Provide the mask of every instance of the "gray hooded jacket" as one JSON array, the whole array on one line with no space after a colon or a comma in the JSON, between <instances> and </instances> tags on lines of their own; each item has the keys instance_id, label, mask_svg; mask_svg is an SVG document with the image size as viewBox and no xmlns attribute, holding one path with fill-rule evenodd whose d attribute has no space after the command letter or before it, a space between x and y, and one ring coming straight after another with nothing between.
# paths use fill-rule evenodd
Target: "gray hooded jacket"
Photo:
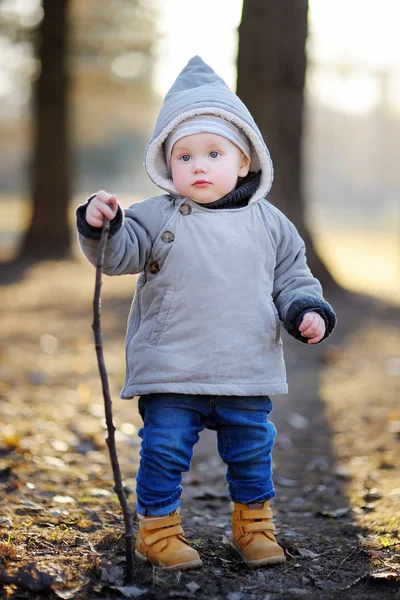
<instances>
[{"instance_id":1,"label":"gray hooded jacket","mask_svg":"<svg viewBox=\"0 0 400 600\"><path fill-rule=\"evenodd\" d=\"M306 342L298 330L299 318L309 310L318 310L326 320L326 338L335 327L335 314L323 297L321 286L311 273L306 262L304 244L292 223L265 199L273 179L272 161L260 132L246 107L215 72L198 57L194 57L182 71L166 97L146 152L145 165L148 175L166 193L134 204L124 211L120 209L111 224L111 233L106 249L104 272L109 275L140 274L128 321L126 340L126 377L121 396L125 398L157 392L243 396L287 393L287 385L280 332L281 322L294 337ZM192 115L211 114L226 118L244 131L252 144L251 171L261 171L260 183L245 207L213 210L177 194L165 161L163 143L168 135L177 125ZM84 217L87 204L77 208L80 245L88 260L95 265L98 249L99 230L88 225Z\"/></svg>"}]
</instances>

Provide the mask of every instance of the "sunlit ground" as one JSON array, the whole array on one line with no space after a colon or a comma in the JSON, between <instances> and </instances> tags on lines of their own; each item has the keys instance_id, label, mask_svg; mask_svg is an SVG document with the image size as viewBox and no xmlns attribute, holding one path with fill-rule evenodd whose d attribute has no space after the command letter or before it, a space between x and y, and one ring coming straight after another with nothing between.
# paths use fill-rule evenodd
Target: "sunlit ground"
<instances>
[{"instance_id":1,"label":"sunlit ground","mask_svg":"<svg viewBox=\"0 0 400 600\"><path fill-rule=\"evenodd\" d=\"M400 287L398 283L400 279L400 242L394 232L361 230L324 230L314 237L317 249L338 282L348 289L374 296L400 305ZM19 233L26 223L28 218L28 209L26 203L2 196L0 203L0 213L1 217L0 232L0 261L11 259L17 247ZM123 206L128 206L134 199L130 197L118 197ZM71 216L71 227L74 221L74 207L78 205L81 199L77 199L72 205Z\"/></svg>"}]
</instances>

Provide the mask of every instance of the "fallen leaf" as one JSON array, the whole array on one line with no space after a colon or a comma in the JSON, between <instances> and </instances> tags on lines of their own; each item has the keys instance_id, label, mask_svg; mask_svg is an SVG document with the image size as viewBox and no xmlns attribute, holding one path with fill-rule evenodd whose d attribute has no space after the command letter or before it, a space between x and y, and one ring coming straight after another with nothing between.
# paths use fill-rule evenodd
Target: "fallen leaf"
<instances>
[{"instance_id":1,"label":"fallen leaf","mask_svg":"<svg viewBox=\"0 0 400 600\"><path fill-rule=\"evenodd\" d=\"M317 554L310 550L303 548L298 548L298 552L301 556L313 559L319 557L319 554Z\"/></svg>"},{"instance_id":2,"label":"fallen leaf","mask_svg":"<svg viewBox=\"0 0 400 600\"><path fill-rule=\"evenodd\" d=\"M200 587L196 582L192 581L187 584L186 585L187 588L191 593L195 593L198 589L199 591Z\"/></svg>"},{"instance_id":3,"label":"fallen leaf","mask_svg":"<svg viewBox=\"0 0 400 600\"><path fill-rule=\"evenodd\" d=\"M57 495L52 498L52 501L61 504L74 503L75 501L73 497Z\"/></svg>"},{"instance_id":4,"label":"fallen leaf","mask_svg":"<svg viewBox=\"0 0 400 600\"><path fill-rule=\"evenodd\" d=\"M102 520L100 514L95 510L89 509L85 509L86 514L87 518L91 520L93 522L100 522L101 524Z\"/></svg>"},{"instance_id":5,"label":"fallen leaf","mask_svg":"<svg viewBox=\"0 0 400 600\"><path fill-rule=\"evenodd\" d=\"M43 458L43 462L47 465L51 467L53 467L57 469L64 469L67 467L66 466L65 462L61 459L57 457L53 456L44 456Z\"/></svg>"},{"instance_id":6,"label":"fallen leaf","mask_svg":"<svg viewBox=\"0 0 400 600\"><path fill-rule=\"evenodd\" d=\"M111 588L116 590L120 592L124 597L129 598L136 598L148 592L148 589L141 589L135 586L111 586Z\"/></svg>"},{"instance_id":7,"label":"fallen leaf","mask_svg":"<svg viewBox=\"0 0 400 600\"><path fill-rule=\"evenodd\" d=\"M364 499L366 503L370 503L371 501L378 500L382 498L382 496L375 487L374 489L370 489L365 493L364 498Z\"/></svg>"},{"instance_id":8,"label":"fallen leaf","mask_svg":"<svg viewBox=\"0 0 400 600\"><path fill-rule=\"evenodd\" d=\"M123 568L118 566L113 565L107 568L101 567L101 581L105 583L109 583L114 584L119 583L123 578Z\"/></svg>"},{"instance_id":9,"label":"fallen leaf","mask_svg":"<svg viewBox=\"0 0 400 600\"><path fill-rule=\"evenodd\" d=\"M42 511L43 509L43 507L35 503L28 500L21 500L21 502L22 506L28 510L35 511Z\"/></svg>"},{"instance_id":10,"label":"fallen leaf","mask_svg":"<svg viewBox=\"0 0 400 600\"><path fill-rule=\"evenodd\" d=\"M66 510L64 510L57 508L52 508L45 512L54 517L59 517L63 515L66 516L70 513Z\"/></svg>"},{"instance_id":11,"label":"fallen leaf","mask_svg":"<svg viewBox=\"0 0 400 600\"><path fill-rule=\"evenodd\" d=\"M14 547L8 544L0 542L0 557L2 560L7 559L15 559L17 556L16 551Z\"/></svg>"},{"instance_id":12,"label":"fallen leaf","mask_svg":"<svg viewBox=\"0 0 400 600\"><path fill-rule=\"evenodd\" d=\"M84 518L82 518L76 522L76 527L77 527L82 530L90 530L98 527L94 522Z\"/></svg>"},{"instance_id":13,"label":"fallen leaf","mask_svg":"<svg viewBox=\"0 0 400 600\"><path fill-rule=\"evenodd\" d=\"M347 467L343 465L337 465L333 470L334 475L335 475L340 478L345 479L350 479L351 477L351 473Z\"/></svg>"},{"instance_id":14,"label":"fallen leaf","mask_svg":"<svg viewBox=\"0 0 400 600\"><path fill-rule=\"evenodd\" d=\"M329 518L338 518L342 517L346 515L352 510L348 507L342 507L344 508L340 508L333 510L329 511L329 510L322 511L318 511L316 514L317 516L321 516Z\"/></svg>"},{"instance_id":15,"label":"fallen leaf","mask_svg":"<svg viewBox=\"0 0 400 600\"><path fill-rule=\"evenodd\" d=\"M68 445L66 442L59 440L54 440L51 444L51 445L54 449L55 450L61 452L66 452L68 449Z\"/></svg>"},{"instance_id":16,"label":"fallen leaf","mask_svg":"<svg viewBox=\"0 0 400 600\"><path fill-rule=\"evenodd\" d=\"M2 442L6 448L11 450L18 449L21 447L21 441L19 437L15 434L4 434L2 437Z\"/></svg>"},{"instance_id":17,"label":"fallen leaf","mask_svg":"<svg viewBox=\"0 0 400 600\"><path fill-rule=\"evenodd\" d=\"M49 334L44 334L40 336L39 344L41 349L44 353L52 355L53 354L57 351L58 347L58 339L53 336Z\"/></svg>"},{"instance_id":18,"label":"fallen leaf","mask_svg":"<svg viewBox=\"0 0 400 600\"><path fill-rule=\"evenodd\" d=\"M110 497L112 494L109 490L97 488L92 488L88 490L88 492L91 496L98 497Z\"/></svg>"},{"instance_id":19,"label":"fallen leaf","mask_svg":"<svg viewBox=\"0 0 400 600\"><path fill-rule=\"evenodd\" d=\"M55 593L57 597L61 598L64 600L69 600L73 599L82 588L81 587L77 587L73 589L62 589L58 588L54 589L54 593Z\"/></svg>"}]
</instances>

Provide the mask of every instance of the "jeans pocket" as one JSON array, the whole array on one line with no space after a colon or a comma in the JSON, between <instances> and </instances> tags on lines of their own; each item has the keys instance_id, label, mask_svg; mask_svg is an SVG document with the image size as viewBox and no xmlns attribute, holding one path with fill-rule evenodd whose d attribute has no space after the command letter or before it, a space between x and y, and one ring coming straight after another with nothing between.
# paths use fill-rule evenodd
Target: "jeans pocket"
<instances>
[{"instance_id":1,"label":"jeans pocket","mask_svg":"<svg viewBox=\"0 0 400 600\"><path fill-rule=\"evenodd\" d=\"M164 295L159 310L155 319L154 325L148 342L152 345L157 345L162 334L165 329L166 324L170 310L172 302L173 294L174 294L173 290L167 290Z\"/></svg>"}]
</instances>

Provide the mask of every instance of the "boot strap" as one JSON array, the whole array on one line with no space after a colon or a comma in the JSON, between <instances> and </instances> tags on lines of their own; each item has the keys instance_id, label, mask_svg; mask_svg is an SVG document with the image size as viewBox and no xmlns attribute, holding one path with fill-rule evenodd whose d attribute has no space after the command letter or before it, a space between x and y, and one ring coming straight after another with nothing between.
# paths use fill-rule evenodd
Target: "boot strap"
<instances>
[{"instance_id":1,"label":"boot strap","mask_svg":"<svg viewBox=\"0 0 400 600\"><path fill-rule=\"evenodd\" d=\"M182 527L179 525L173 527L169 527L160 530L148 536L146 536L144 540L146 544L150 546L159 541L166 538L181 535L184 533Z\"/></svg>"},{"instance_id":2,"label":"boot strap","mask_svg":"<svg viewBox=\"0 0 400 600\"><path fill-rule=\"evenodd\" d=\"M143 527L146 531L149 531L166 527L170 527L176 525L180 523L180 515L178 512L177 514L165 517L161 519L148 519L144 518L141 522Z\"/></svg>"},{"instance_id":3,"label":"boot strap","mask_svg":"<svg viewBox=\"0 0 400 600\"><path fill-rule=\"evenodd\" d=\"M264 509L244 509L233 511L233 518L240 520L246 520L267 519L271 519L273 515L272 508L266 508Z\"/></svg>"},{"instance_id":4,"label":"boot strap","mask_svg":"<svg viewBox=\"0 0 400 600\"><path fill-rule=\"evenodd\" d=\"M249 523L241 525L242 532L245 534L258 531L258 532L265 531L270 531L274 532L275 531L275 527L274 523L270 522L256 521L258 522Z\"/></svg>"}]
</instances>

